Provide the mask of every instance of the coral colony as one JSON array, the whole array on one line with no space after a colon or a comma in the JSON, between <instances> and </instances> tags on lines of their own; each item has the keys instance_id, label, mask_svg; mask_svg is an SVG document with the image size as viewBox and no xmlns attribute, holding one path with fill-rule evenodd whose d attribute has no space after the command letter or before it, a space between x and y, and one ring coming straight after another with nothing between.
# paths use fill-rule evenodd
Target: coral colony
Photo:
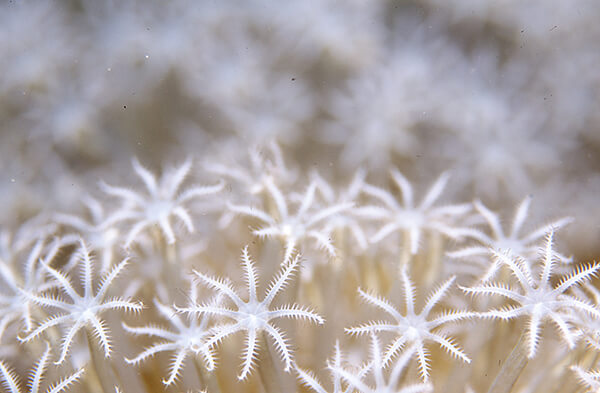
<instances>
[{"instance_id":1,"label":"coral colony","mask_svg":"<svg viewBox=\"0 0 600 393\"><path fill-rule=\"evenodd\" d=\"M295 393L557 393L600 392L600 120L600 3L594 0L471 1L467 0L137 1L2 1L0 12L0 393Z\"/></svg>"}]
</instances>

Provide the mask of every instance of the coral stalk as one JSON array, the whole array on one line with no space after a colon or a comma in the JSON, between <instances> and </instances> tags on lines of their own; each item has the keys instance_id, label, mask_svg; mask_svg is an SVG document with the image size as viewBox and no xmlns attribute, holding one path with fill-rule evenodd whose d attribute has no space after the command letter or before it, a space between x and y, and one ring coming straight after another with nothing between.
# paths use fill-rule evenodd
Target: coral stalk
<instances>
[{"instance_id":1,"label":"coral stalk","mask_svg":"<svg viewBox=\"0 0 600 393\"><path fill-rule=\"evenodd\" d=\"M521 336L504 363L500 371L488 391L488 393L510 393L514 385L528 362L528 350L525 344L527 332L526 330Z\"/></svg>"}]
</instances>

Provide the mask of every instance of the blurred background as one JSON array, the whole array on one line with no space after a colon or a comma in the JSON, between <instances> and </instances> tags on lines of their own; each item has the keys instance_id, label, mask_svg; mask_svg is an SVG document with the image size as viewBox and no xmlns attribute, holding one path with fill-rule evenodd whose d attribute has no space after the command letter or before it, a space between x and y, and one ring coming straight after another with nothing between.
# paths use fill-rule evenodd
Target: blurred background
<instances>
[{"instance_id":1,"label":"blurred background","mask_svg":"<svg viewBox=\"0 0 600 393\"><path fill-rule=\"evenodd\" d=\"M142 1L3 1L0 5L0 223L9 228L40 212L67 209L85 193L98 194L98 180L121 184L133 176L130 163L134 156L152 169L193 157L200 177L205 164L245 156L249 146L279 142L287 161L308 171L316 169L333 182L351 177L359 167L366 169L372 182L388 179L388 168L397 167L424 190L442 171L450 169L452 176L447 192L456 200L467 201L479 198L492 208L510 212L525 195L533 195L532 222L570 214L577 220L562 234L579 260L600 257L600 24L600 4L594 0L566 2L560 0L502 1L447 0L395 1L336 0L302 1Z\"/></svg>"}]
</instances>

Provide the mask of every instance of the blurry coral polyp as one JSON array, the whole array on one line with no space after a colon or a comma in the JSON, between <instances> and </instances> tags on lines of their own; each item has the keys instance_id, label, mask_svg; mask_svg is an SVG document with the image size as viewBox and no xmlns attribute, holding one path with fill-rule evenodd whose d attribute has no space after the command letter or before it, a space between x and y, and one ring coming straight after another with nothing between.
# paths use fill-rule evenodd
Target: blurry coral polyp
<instances>
[{"instance_id":1,"label":"blurry coral polyp","mask_svg":"<svg viewBox=\"0 0 600 393\"><path fill-rule=\"evenodd\" d=\"M600 3L590 0L473 1L469 0L163 1L2 1L0 13L0 393L159 393L163 392L316 393L525 393L600 392L600 208L600 77Z\"/></svg>"}]
</instances>

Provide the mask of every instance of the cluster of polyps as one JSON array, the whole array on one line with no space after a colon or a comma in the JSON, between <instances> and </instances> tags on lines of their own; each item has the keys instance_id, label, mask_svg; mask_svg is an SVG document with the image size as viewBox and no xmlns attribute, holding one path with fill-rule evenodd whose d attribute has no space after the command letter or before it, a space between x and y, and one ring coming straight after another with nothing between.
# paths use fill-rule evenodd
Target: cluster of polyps
<instances>
[{"instance_id":1,"label":"cluster of polyps","mask_svg":"<svg viewBox=\"0 0 600 393\"><path fill-rule=\"evenodd\" d=\"M555 249L554 233L572 219L555 220L526 235L520 235L532 198L526 198L518 207L510 231L504 232L499 216L480 202L438 205L451 174L443 173L418 204L411 183L397 170L390 171L396 190L367 183L368 173L360 171L347 186L337 189L315 172L300 191L280 177L299 172L286 169L277 146L270 148L275 160L260 163L260 156L253 158L255 171L214 164L206 167L219 177L217 185L181 188L192 169L191 160L178 167L164 171L160 179L134 159L133 168L145 186L145 193L101 183L108 198L118 197L120 205L104 203L100 196L84 199L92 221L71 212L51 215L49 219L13 236L5 235L0 275L6 285L2 287L0 329L3 349L13 338L32 356L40 356L29 389L37 393L44 370L60 376L60 369L46 367L54 349L58 354L55 365L69 364L78 370L47 389L53 393L72 388L81 380L84 391L160 391L150 375L136 373L136 368L166 367L161 386L188 385L216 392L231 388L233 382L224 380L232 368L222 363L234 353L241 354L238 391L261 383L267 391L287 391L297 382L319 392L327 391L309 367L318 373L325 359L310 355L306 349L315 341L336 339L334 359L327 363L334 392L424 392L441 389L450 366L470 370L487 355L476 349L497 338L516 342L515 329L524 333L492 384L480 381L475 371L463 371L463 382L495 392L509 391L528 361L538 361L540 351L551 353L561 362L573 353L586 355L573 369L583 384L595 386L597 377L580 342L597 343L599 312L595 288L583 285L597 274L600 264L578 264ZM261 262L253 262L248 246L243 247L241 258L246 290L237 289L237 272L225 249L211 250L211 246L195 249L192 244L205 236L210 227L212 239L226 235L230 241L250 237ZM567 346L557 355L543 345L541 330L548 320L556 326ZM381 319L366 321L355 304L355 293L382 314ZM1 377L10 393L20 391L17 374L0 361ZM491 339L480 328L465 336L465 322L475 326L493 321ZM527 318L526 328L499 329L502 320L519 320ZM275 272L262 297L258 270ZM128 270L140 272L125 287L114 284ZM112 326L118 310L132 312L132 320ZM94 256L101 257L103 278L96 286ZM186 306L177 301L182 286L188 286ZM456 366L438 351L443 349L465 366ZM133 336L146 336L151 344L135 352L141 340ZM234 336L241 332L245 338L245 345L236 347ZM293 320L305 320L321 327L304 328ZM469 265L453 273L446 266ZM370 339L369 356L358 355L367 345ZM422 302L417 294L425 291L431 294ZM313 273L295 277L298 271L308 269ZM71 278L77 270L81 278L79 284ZM483 221L489 225L490 231L478 227ZM48 342L46 349L39 347L43 337ZM163 353L172 359L164 366ZM212 275L210 270L222 270L224 274ZM495 295L509 300L502 305ZM132 367L115 367L124 361ZM567 271L557 280L556 271ZM204 233L193 237L197 227ZM185 365L193 362L196 372ZM151 267L158 272L143 272Z\"/></svg>"}]
</instances>

